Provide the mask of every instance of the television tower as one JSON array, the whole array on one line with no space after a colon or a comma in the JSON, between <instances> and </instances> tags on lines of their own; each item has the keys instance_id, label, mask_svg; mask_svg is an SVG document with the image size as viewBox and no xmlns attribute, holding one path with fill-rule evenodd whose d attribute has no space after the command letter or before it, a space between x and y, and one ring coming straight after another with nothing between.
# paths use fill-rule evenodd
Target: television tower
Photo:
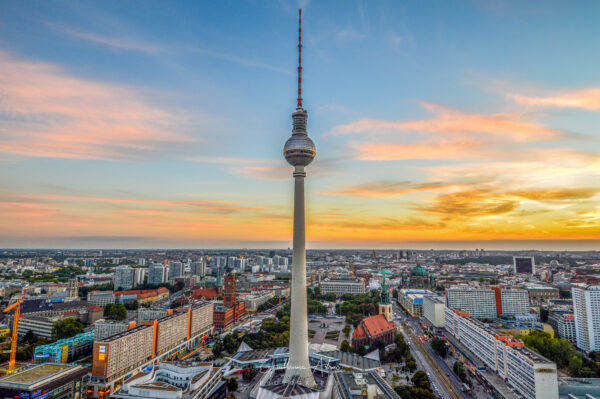
<instances>
[{"instance_id":1,"label":"television tower","mask_svg":"<svg viewBox=\"0 0 600 399\"><path fill-rule=\"evenodd\" d=\"M283 382L289 382L297 377L297 382L307 387L312 387L316 384L310 367L308 353L308 333L307 310L306 275L305 213L304 194L304 180L306 176L305 167L312 162L316 154L316 149L313 141L309 138L306 130L308 114L302 104L302 77L301 54L302 49L301 32L301 9L299 10L298 71L298 94L296 111L292 114L293 124L292 135L285 144L283 153L288 163L294 166L293 176L295 181L294 196L293 251L291 293L291 315L289 353L289 359Z\"/></svg>"}]
</instances>

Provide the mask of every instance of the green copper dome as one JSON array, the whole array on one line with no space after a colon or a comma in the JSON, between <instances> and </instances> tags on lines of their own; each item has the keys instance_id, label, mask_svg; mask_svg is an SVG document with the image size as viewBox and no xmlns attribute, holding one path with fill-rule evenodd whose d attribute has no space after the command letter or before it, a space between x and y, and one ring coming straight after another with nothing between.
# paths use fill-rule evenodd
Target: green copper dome
<instances>
[{"instance_id":1,"label":"green copper dome","mask_svg":"<svg viewBox=\"0 0 600 399\"><path fill-rule=\"evenodd\" d=\"M416 276L427 277L428 275L428 274L425 269L421 266L419 262L417 262L417 265L412 269L411 274L412 276Z\"/></svg>"}]
</instances>

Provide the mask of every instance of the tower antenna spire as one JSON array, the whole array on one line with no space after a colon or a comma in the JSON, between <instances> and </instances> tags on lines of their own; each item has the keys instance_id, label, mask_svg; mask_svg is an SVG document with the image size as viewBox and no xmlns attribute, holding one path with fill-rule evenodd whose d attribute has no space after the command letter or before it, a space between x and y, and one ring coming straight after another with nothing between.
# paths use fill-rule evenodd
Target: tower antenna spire
<instances>
[{"instance_id":1,"label":"tower antenna spire","mask_svg":"<svg viewBox=\"0 0 600 399\"><path fill-rule=\"evenodd\" d=\"M301 63L302 41L302 32L301 25L302 11L300 7L299 12L299 28L298 51L298 89L297 108L299 109L303 108L302 99L302 67Z\"/></svg>"}]
</instances>

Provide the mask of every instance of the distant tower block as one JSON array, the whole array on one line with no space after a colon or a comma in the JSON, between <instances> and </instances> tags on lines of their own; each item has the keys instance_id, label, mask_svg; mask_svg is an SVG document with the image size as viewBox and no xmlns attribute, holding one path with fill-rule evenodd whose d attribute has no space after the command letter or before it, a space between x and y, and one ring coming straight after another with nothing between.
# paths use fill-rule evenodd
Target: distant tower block
<instances>
[{"instance_id":1,"label":"distant tower block","mask_svg":"<svg viewBox=\"0 0 600 399\"><path fill-rule=\"evenodd\" d=\"M316 154L316 149L312 140L308 137L307 128L308 112L303 108L302 99L302 77L301 54L302 47L301 34L301 10L299 10L298 73L298 94L296 111L292 114L293 124L292 136L286 142L284 148L284 155L286 159L294 168L293 176L295 181L294 196L293 257L291 291L291 315L289 349L289 359L283 382L295 381L307 387L314 387L315 381L310 366L308 352L308 333L307 310L306 279L305 217L304 192L305 167L312 162Z\"/></svg>"}]
</instances>

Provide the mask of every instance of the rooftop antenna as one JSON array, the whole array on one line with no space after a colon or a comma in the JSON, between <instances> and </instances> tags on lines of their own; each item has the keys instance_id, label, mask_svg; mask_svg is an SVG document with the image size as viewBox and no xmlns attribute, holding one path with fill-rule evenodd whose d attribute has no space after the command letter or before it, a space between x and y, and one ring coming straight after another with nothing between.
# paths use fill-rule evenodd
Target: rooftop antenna
<instances>
[{"instance_id":1,"label":"rooftop antenna","mask_svg":"<svg viewBox=\"0 0 600 399\"><path fill-rule=\"evenodd\" d=\"M302 42L302 38L301 21L302 11L300 7L299 12L299 28L298 51L299 54L298 59L298 92L297 105L297 109L303 109L302 98L302 69L301 60Z\"/></svg>"}]
</instances>

